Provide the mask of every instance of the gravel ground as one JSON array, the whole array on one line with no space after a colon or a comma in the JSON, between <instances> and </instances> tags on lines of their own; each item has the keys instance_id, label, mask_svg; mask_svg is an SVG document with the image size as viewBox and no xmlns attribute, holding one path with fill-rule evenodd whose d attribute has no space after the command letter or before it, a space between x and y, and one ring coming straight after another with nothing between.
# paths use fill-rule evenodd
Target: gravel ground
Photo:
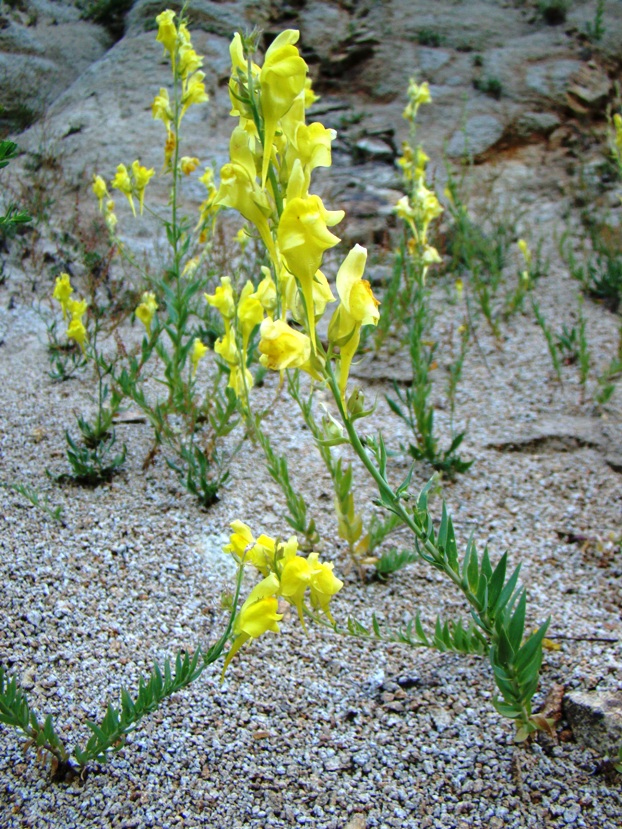
<instances>
[{"instance_id":1,"label":"gravel ground","mask_svg":"<svg viewBox=\"0 0 622 829\"><path fill-rule=\"evenodd\" d=\"M596 755L569 739L514 746L511 727L493 711L491 673L487 661L339 638L324 630L301 631L294 613L286 613L280 636L267 635L239 653L221 686L217 666L147 719L109 763L68 784L51 783L47 768L6 727L0 731L0 827L241 827L324 827L328 829L455 827L620 827L622 820L620 778L606 772ZM44 471L67 472L63 433L78 413L92 413L90 378L54 384L48 377L42 320L15 293L15 276L0 289L0 456L2 480L32 484L64 510L64 527L11 491L0 487L0 661L20 678L38 712L57 715L59 728L72 745L86 737L85 719L101 717L108 699L116 700L123 684L133 690L153 661L217 638L224 622L220 595L234 584L231 562L220 551L232 519L243 519L258 533L286 534L278 492L251 446L244 447L220 501L206 512L183 490L160 456L145 474L141 467L150 445L146 424L124 423L117 430L129 449L125 470L110 483L93 489L51 482ZM546 651L537 706L556 685L579 690L620 688L622 584L620 549L608 535L621 533L622 481L598 446L540 441L513 452L497 448L546 418L598 418L591 400L582 401L575 368L566 367L564 388L554 382L543 336L529 315L512 317L498 343L481 327L478 347L470 350L458 394L458 426L469 426L463 454L476 461L470 471L442 488L462 544L472 531L481 548L488 542L493 559L508 549L529 591L529 625L552 615L550 635L563 637L561 651ZM438 613L458 619L466 610L438 573L412 565L385 582L359 582L336 541L330 486L317 455L285 399L271 419L275 444L290 454L293 476L315 512L327 556L347 583L333 604L336 618L378 616L398 626L419 609L428 625ZM358 370L380 405L374 419L395 452L395 478L408 469L399 447L409 436L382 401L388 378L403 368L399 355L389 361L363 362ZM576 287L555 262L537 289L545 313L553 320L566 319L575 305ZM596 367L602 369L613 355L619 320L588 301L583 308ZM442 343L457 315L441 287L436 293L438 338ZM448 418L439 373L437 428L446 433ZM602 417L620 423L619 389ZM360 503L369 503L374 493L358 468ZM269 400L278 379L270 376L258 399ZM413 486L422 486L431 470L417 470Z\"/></svg>"}]
</instances>

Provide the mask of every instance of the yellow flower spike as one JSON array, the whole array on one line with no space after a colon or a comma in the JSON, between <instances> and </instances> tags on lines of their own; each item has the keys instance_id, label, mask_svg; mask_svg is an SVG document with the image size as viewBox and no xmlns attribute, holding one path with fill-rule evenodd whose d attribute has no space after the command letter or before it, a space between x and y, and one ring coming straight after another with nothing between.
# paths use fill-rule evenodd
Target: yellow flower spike
<instances>
[{"instance_id":1,"label":"yellow flower spike","mask_svg":"<svg viewBox=\"0 0 622 829\"><path fill-rule=\"evenodd\" d=\"M287 267L295 276L299 282L304 299L309 325L309 332L315 349L315 328L313 316L313 280L320 267L324 252L338 243L340 239L329 231L327 227L338 223L344 216L344 211L326 211L320 197L313 195L305 199L299 198L289 200L281 216L277 232L278 244Z\"/></svg>"},{"instance_id":2,"label":"yellow flower spike","mask_svg":"<svg viewBox=\"0 0 622 829\"><path fill-rule=\"evenodd\" d=\"M104 180L101 176L94 174L92 187L94 194L98 200L100 212L103 212L103 207L104 199L108 197L108 192L106 184Z\"/></svg>"},{"instance_id":3,"label":"yellow flower spike","mask_svg":"<svg viewBox=\"0 0 622 829\"><path fill-rule=\"evenodd\" d=\"M73 289L70 283L70 275L64 272L56 278L54 291L53 292L53 298L57 300L60 303L64 319L68 318L68 303L72 293L73 293Z\"/></svg>"},{"instance_id":4,"label":"yellow flower spike","mask_svg":"<svg viewBox=\"0 0 622 829\"><path fill-rule=\"evenodd\" d=\"M144 326L149 336L151 332L151 326L154 315L158 308L154 292L144 292L141 298L141 302L136 309L135 315Z\"/></svg>"},{"instance_id":5,"label":"yellow flower spike","mask_svg":"<svg viewBox=\"0 0 622 829\"><path fill-rule=\"evenodd\" d=\"M267 50L259 78L261 93L262 112L264 121L262 180L262 187L265 187L272 151L272 147L279 119L287 113L297 96L304 90L307 74L307 65L294 45L299 40L299 32L295 30L286 30L279 34Z\"/></svg>"},{"instance_id":6,"label":"yellow flower spike","mask_svg":"<svg viewBox=\"0 0 622 829\"><path fill-rule=\"evenodd\" d=\"M239 322L242 335L244 356L246 354L250 337L255 327L261 323L264 317L264 310L262 304L254 291L254 287L250 279L246 283L241 293L237 308L237 317Z\"/></svg>"},{"instance_id":7,"label":"yellow flower spike","mask_svg":"<svg viewBox=\"0 0 622 829\"><path fill-rule=\"evenodd\" d=\"M84 345L87 338L87 334L86 329L82 322L79 318L73 318L70 323L67 330L66 335L68 339L72 339L76 341L80 347L84 355L86 356L85 345Z\"/></svg>"},{"instance_id":8,"label":"yellow flower spike","mask_svg":"<svg viewBox=\"0 0 622 829\"><path fill-rule=\"evenodd\" d=\"M221 179L220 186L215 204L236 209L244 218L256 227L268 251L272 261L276 263L278 259L267 217L271 211L266 196L259 188L245 167L239 164L231 163L223 165L220 173Z\"/></svg>"},{"instance_id":9,"label":"yellow flower spike","mask_svg":"<svg viewBox=\"0 0 622 829\"><path fill-rule=\"evenodd\" d=\"M193 157L183 156L180 160L180 169L183 175L189 176L192 173L199 167L200 163L199 158Z\"/></svg>"},{"instance_id":10,"label":"yellow flower spike","mask_svg":"<svg viewBox=\"0 0 622 829\"><path fill-rule=\"evenodd\" d=\"M132 196L132 183L127 169L124 164L119 164L117 167L117 172L111 183L112 187L125 194L130 204L134 217L136 214Z\"/></svg>"},{"instance_id":11,"label":"yellow flower spike","mask_svg":"<svg viewBox=\"0 0 622 829\"><path fill-rule=\"evenodd\" d=\"M154 169L148 169L140 164L138 160L136 160L131 165L133 184L139 200L139 205L140 213L142 216L144 201L144 192L147 185L155 173Z\"/></svg>"},{"instance_id":12,"label":"yellow flower spike","mask_svg":"<svg viewBox=\"0 0 622 829\"><path fill-rule=\"evenodd\" d=\"M343 581L336 577L333 572L334 563L319 562L317 553L311 553L307 559L312 572L310 582L310 596L313 607L322 610L332 623L333 620L329 608L330 599L343 587Z\"/></svg>"},{"instance_id":13,"label":"yellow flower spike","mask_svg":"<svg viewBox=\"0 0 622 829\"><path fill-rule=\"evenodd\" d=\"M160 88L159 94L155 96L152 105L152 116L154 120L162 120L168 131L171 122L173 118L173 113L170 102L168 90L165 88Z\"/></svg>"},{"instance_id":14,"label":"yellow flower spike","mask_svg":"<svg viewBox=\"0 0 622 829\"><path fill-rule=\"evenodd\" d=\"M193 344L190 355L190 359L192 367L192 375L195 375L200 361L204 356L208 350L207 346L204 345L199 338L195 338Z\"/></svg>"},{"instance_id":15,"label":"yellow flower spike","mask_svg":"<svg viewBox=\"0 0 622 829\"><path fill-rule=\"evenodd\" d=\"M266 368L277 371L282 371L289 368L301 368L309 373L317 379L321 379L310 365L311 351L311 343L308 336L292 328L282 320L274 320L267 318L261 323L259 349L261 354L260 363Z\"/></svg>"},{"instance_id":16,"label":"yellow flower spike","mask_svg":"<svg viewBox=\"0 0 622 829\"><path fill-rule=\"evenodd\" d=\"M156 17L156 22L158 25L158 33L156 37L156 42L162 43L164 50L169 52L172 57L175 50L177 38L177 30L173 21L176 13L168 8Z\"/></svg>"},{"instance_id":17,"label":"yellow flower spike","mask_svg":"<svg viewBox=\"0 0 622 829\"><path fill-rule=\"evenodd\" d=\"M209 101L209 97L205 89L204 79L206 74L198 70L184 84L185 88L182 93L181 102L181 113L180 118L183 117L190 106L195 105Z\"/></svg>"},{"instance_id":18,"label":"yellow flower spike","mask_svg":"<svg viewBox=\"0 0 622 829\"><path fill-rule=\"evenodd\" d=\"M290 603L296 607L301 624L305 628L303 609L304 595L311 582L312 574L312 569L307 559L297 555L287 559L281 571L279 594Z\"/></svg>"},{"instance_id":19,"label":"yellow flower spike","mask_svg":"<svg viewBox=\"0 0 622 829\"><path fill-rule=\"evenodd\" d=\"M227 276L221 278L221 284L215 290L214 294L210 295L205 292L204 296L207 302L218 310L226 322L232 320L235 314L235 300L231 283L231 278Z\"/></svg>"}]
</instances>

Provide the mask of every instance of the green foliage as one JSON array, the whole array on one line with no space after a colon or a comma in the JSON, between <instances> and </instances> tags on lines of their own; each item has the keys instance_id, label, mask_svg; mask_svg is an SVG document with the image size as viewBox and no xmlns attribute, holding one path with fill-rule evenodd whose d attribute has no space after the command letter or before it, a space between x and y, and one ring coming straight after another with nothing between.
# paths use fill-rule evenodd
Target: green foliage
<instances>
[{"instance_id":1,"label":"green foliage","mask_svg":"<svg viewBox=\"0 0 622 829\"><path fill-rule=\"evenodd\" d=\"M26 212L17 208L15 205L10 204L6 209L6 213L0 217L0 234L5 233L8 228L33 221L31 216ZM6 167L10 161L16 158L18 153L18 147L14 142L7 140L2 140L0 143L0 169Z\"/></svg>"},{"instance_id":2,"label":"green foliage","mask_svg":"<svg viewBox=\"0 0 622 829\"><path fill-rule=\"evenodd\" d=\"M219 477L209 459L199 446L194 445L190 447L182 446L179 451L181 462L167 459L167 464L177 472L180 481L189 493L195 496L203 507L209 507L218 500L218 493L220 488L226 481L228 477L228 470Z\"/></svg>"},{"instance_id":3,"label":"green foliage","mask_svg":"<svg viewBox=\"0 0 622 829\"><path fill-rule=\"evenodd\" d=\"M95 444L92 440L93 430L85 421L79 419L79 424L83 437L83 443L78 442L72 438L68 431L65 432L67 444L67 457L73 471L70 477L78 483L90 486L96 486L101 483L110 481L114 474L119 471L125 461L127 449L124 444L120 453L114 455L114 448L116 441L116 435L113 428L105 437L100 437ZM86 443L87 439L91 443L91 447ZM67 477L61 474L60 479Z\"/></svg>"},{"instance_id":4,"label":"green foliage","mask_svg":"<svg viewBox=\"0 0 622 829\"><path fill-rule=\"evenodd\" d=\"M58 331L59 325L57 318L47 322L47 348L50 367L47 374L53 381L67 381L87 366L87 360L78 345L73 341L68 341L65 337L61 338Z\"/></svg>"},{"instance_id":5,"label":"green foliage","mask_svg":"<svg viewBox=\"0 0 622 829\"><path fill-rule=\"evenodd\" d=\"M503 90L501 82L498 78L489 76L482 78L477 78L473 80L473 87L477 90L499 101L502 96Z\"/></svg>"},{"instance_id":6,"label":"green foliage","mask_svg":"<svg viewBox=\"0 0 622 829\"><path fill-rule=\"evenodd\" d=\"M442 34L432 29L425 28L419 30L417 33L417 41L419 45L432 47L436 48L441 46L444 42L444 38Z\"/></svg>"},{"instance_id":7,"label":"green foliage","mask_svg":"<svg viewBox=\"0 0 622 829\"><path fill-rule=\"evenodd\" d=\"M417 561L419 557L416 551L409 549L398 550L397 548L391 548L390 550L384 551L375 564L376 573L380 579L384 580L389 576L402 569L406 566Z\"/></svg>"},{"instance_id":8,"label":"green foliage","mask_svg":"<svg viewBox=\"0 0 622 829\"><path fill-rule=\"evenodd\" d=\"M595 43L599 43L603 38L605 31L604 18L605 0L597 0L593 21L586 24L586 34L589 40Z\"/></svg>"},{"instance_id":9,"label":"green foliage","mask_svg":"<svg viewBox=\"0 0 622 829\"><path fill-rule=\"evenodd\" d=\"M36 489L27 484L17 483L11 483L0 480L0 487L4 487L16 492L24 497L35 507L41 510L54 520L64 524L62 506L52 508L49 503L47 496L42 497Z\"/></svg>"}]
</instances>

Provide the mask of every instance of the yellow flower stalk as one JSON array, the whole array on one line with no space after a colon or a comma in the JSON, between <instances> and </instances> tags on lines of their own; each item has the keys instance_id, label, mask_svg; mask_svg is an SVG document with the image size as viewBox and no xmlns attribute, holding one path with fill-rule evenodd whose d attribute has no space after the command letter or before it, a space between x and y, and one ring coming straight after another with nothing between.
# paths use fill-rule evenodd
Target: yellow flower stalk
<instances>
[{"instance_id":1,"label":"yellow flower stalk","mask_svg":"<svg viewBox=\"0 0 622 829\"><path fill-rule=\"evenodd\" d=\"M68 319L68 303L72 293L73 293L73 289L70 283L70 275L64 272L60 276L56 278L54 291L53 292L53 298L57 300L60 303L64 319Z\"/></svg>"},{"instance_id":2,"label":"yellow flower stalk","mask_svg":"<svg viewBox=\"0 0 622 829\"><path fill-rule=\"evenodd\" d=\"M136 316L144 326L148 335L151 333L151 326L154 315L158 308L154 292L144 292L141 298L141 302L136 309L135 314Z\"/></svg>"},{"instance_id":3,"label":"yellow flower stalk","mask_svg":"<svg viewBox=\"0 0 622 829\"><path fill-rule=\"evenodd\" d=\"M263 188L265 186L278 122L288 111L296 98L305 88L308 67L294 45L299 40L299 32L295 30L286 30L279 34L267 50L259 78L261 93L261 105L263 117L263 159L261 179Z\"/></svg>"},{"instance_id":4,"label":"yellow flower stalk","mask_svg":"<svg viewBox=\"0 0 622 829\"><path fill-rule=\"evenodd\" d=\"M199 338L194 338L193 345L190 353L190 357L192 368L192 375L196 375L197 368L200 361L208 351L208 347L203 344Z\"/></svg>"}]
</instances>

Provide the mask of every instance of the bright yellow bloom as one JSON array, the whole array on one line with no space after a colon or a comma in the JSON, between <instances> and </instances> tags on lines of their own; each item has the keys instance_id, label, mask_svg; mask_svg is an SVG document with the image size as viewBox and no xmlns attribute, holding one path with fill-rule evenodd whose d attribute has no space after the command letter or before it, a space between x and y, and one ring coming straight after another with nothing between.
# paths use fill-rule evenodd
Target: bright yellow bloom
<instances>
[{"instance_id":1,"label":"bright yellow bloom","mask_svg":"<svg viewBox=\"0 0 622 829\"><path fill-rule=\"evenodd\" d=\"M245 167L236 163L227 163L220 170L221 183L215 203L236 209L244 218L256 227L266 247L273 262L277 262L277 256L267 216L272 212L265 194L258 186L256 182Z\"/></svg>"},{"instance_id":2,"label":"bright yellow bloom","mask_svg":"<svg viewBox=\"0 0 622 829\"><path fill-rule=\"evenodd\" d=\"M527 242L523 239L518 239L518 246L524 259L526 264L529 266L531 262L531 253L528 247Z\"/></svg>"},{"instance_id":3,"label":"bright yellow bloom","mask_svg":"<svg viewBox=\"0 0 622 829\"><path fill-rule=\"evenodd\" d=\"M159 94L155 96L152 105L152 113L153 119L157 119L162 120L168 130L173 117L173 112L170 103L169 94L167 88L160 88Z\"/></svg>"},{"instance_id":4,"label":"bright yellow bloom","mask_svg":"<svg viewBox=\"0 0 622 829\"><path fill-rule=\"evenodd\" d=\"M103 209L103 204L104 200L108 195L108 191L104 179L100 176L94 174L93 179L93 183L92 188L95 195L99 202L100 213Z\"/></svg>"},{"instance_id":5,"label":"bright yellow bloom","mask_svg":"<svg viewBox=\"0 0 622 829\"><path fill-rule=\"evenodd\" d=\"M158 308L154 292L144 292L141 298L141 302L136 309L135 314L136 316L144 326L148 334L150 336L152 320Z\"/></svg>"},{"instance_id":6,"label":"bright yellow bloom","mask_svg":"<svg viewBox=\"0 0 622 829\"><path fill-rule=\"evenodd\" d=\"M277 307L277 293L275 284L270 271L266 266L262 266L261 270L264 276L257 287L256 294L257 298L268 315L272 316L275 312Z\"/></svg>"},{"instance_id":7,"label":"bright yellow bloom","mask_svg":"<svg viewBox=\"0 0 622 829\"><path fill-rule=\"evenodd\" d=\"M304 90L307 73L307 65L294 45L299 40L299 32L295 30L286 30L277 36L267 51L260 74L261 102L264 125L262 179L262 187L265 187L275 134L279 119L287 113L297 96Z\"/></svg>"},{"instance_id":8,"label":"bright yellow bloom","mask_svg":"<svg viewBox=\"0 0 622 829\"><path fill-rule=\"evenodd\" d=\"M221 284L215 290L214 295L204 294L205 299L211 306L216 308L220 313L225 321L226 326L235 314L235 300L231 283L231 278L227 276L221 278Z\"/></svg>"},{"instance_id":9,"label":"bright yellow bloom","mask_svg":"<svg viewBox=\"0 0 622 829\"><path fill-rule=\"evenodd\" d=\"M418 109L421 104L430 103L432 99L430 92L427 81L418 86L414 79L411 79L408 90L409 103L402 114L405 119L413 121L416 117Z\"/></svg>"},{"instance_id":10,"label":"bright yellow bloom","mask_svg":"<svg viewBox=\"0 0 622 829\"><path fill-rule=\"evenodd\" d=\"M311 569L310 590L311 604L316 608L322 610L332 622L332 618L329 608L329 603L331 599L343 586L343 582L334 575L333 571L334 563L319 562L317 553L311 553L307 560Z\"/></svg>"},{"instance_id":11,"label":"bright yellow bloom","mask_svg":"<svg viewBox=\"0 0 622 829\"><path fill-rule=\"evenodd\" d=\"M177 38L177 30L173 21L175 15L174 11L167 9L156 17L156 22L158 25L158 33L156 37L156 41L162 43L163 47L172 56L175 49Z\"/></svg>"},{"instance_id":12,"label":"bright yellow bloom","mask_svg":"<svg viewBox=\"0 0 622 829\"><path fill-rule=\"evenodd\" d=\"M313 317L313 281L316 273L320 268L324 252L338 243L340 239L329 231L327 227L339 223L344 215L344 211L327 211L319 197L314 194L305 198L296 198L289 200L281 216L277 233L279 247L288 268L298 281L304 300L313 345L315 348L315 329Z\"/></svg>"},{"instance_id":13,"label":"bright yellow bloom","mask_svg":"<svg viewBox=\"0 0 622 829\"><path fill-rule=\"evenodd\" d=\"M362 278L366 264L367 250L357 244L349 253L339 269L336 280L337 290L341 301L330 322L328 334L329 340L340 348L339 387L344 398L351 364L360 340L360 330L362 325L377 324L379 317L378 307L379 303L374 296L368 281Z\"/></svg>"},{"instance_id":14,"label":"bright yellow bloom","mask_svg":"<svg viewBox=\"0 0 622 829\"><path fill-rule=\"evenodd\" d=\"M306 371L317 379L321 379L311 365L311 342L308 336L290 327L285 321L267 318L261 323L259 349L261 354L260 361L263 366L271 370L280 371L290 368L299 368Z\"/></svg>"},{"instance_id":15,"label":"bright yellow bloom","mask_svg":"<svg viewBox=\"0 0 622 829\"><path fill-rule=\"evenodd\" d=\"M242 335L244 353L246 354L250 337L255 327L261 323L264 317L264 310L262 304L254 291L254 287L250 279L245 285L241 293L237 308L237 317L239 322Z\"/></svg>"},{"instance_id":16,"label":"bright yellow bloom","mask_svg":"<svg viewBox=\"0 0 622 829\"><path fill-rule=\"evenodd\" d=\"M73 318L68 327L66 334L69 339L74 339L78 344L85 355L85 347L84 345L87 338L87 334L86 329L82 322L79 318Z\"/></svg>"},{"instance_id":17,"label":"bright yellow bloom","mask_svg":"<svg viewBox=\"0 0 622 829\"><path fill-rule=\"evenodd\" d=\"M186 89L182 92L181 105L181 118L190 106L206 102L210 99L206 91L204 81L205 75L202 71L197 71L190 77L184 85Z\"/></svg>"},{"instance_id":18,"label":"bright yellow bloom","mask_svg":"<svg viewBox=\"0 0 622 829\"><path fill-rule=\"evenodd\" d=\"M232 553L238 562L243 561L256 567L266 577L274 561L276 543L274 539L262 534L255 540L249 527L238 519L230 523L233 530L229 544L223 548L224 552Z\"/></svg>"},{"instance_id":19,"label":"bright yellow bloom","mask_svg":"<svg viewBox=\"0 0 622 829\"><path fill-rule=\"evenodd\" d=\"M72 320L76 320L81 321L87 309L88 305L85 300L74 300L70 298L67 301L67 309Z\"/></svg>"},{"instance_id":20,"label":"bright yellow bloom","mask_svg":"<svg viewBox=\"0 0 622 829\"><path fill-rule=\"evenodd\" d=\"M141 216L143 212L144 192L146 187L155 172L154 169L148 169L140 164L138 160L137 160L132 163L132 174L134 189L139 200L139 205Z\"/></svg>"},{"instance_id":21,"label":"bright yellow bloom","mask_svg":"<svg viewBox=\"0 0 622 829\"><path fill-rule=\"evenodd\" d=\"M194 157L183 156L180 160L180 166L181 172L185 175L189 175L193 172L199 167L200 163L198 158Z\"/></svg>"},{"instance_id":22,"label":"bright yellow bloom","mask_svg":"<svg viewBox=\"0 0 622 829\"><path fill-rule=\"evenodd\" d=\"M190 355L193 376L196 373L199 361L202 359L208 350L207 346L204 345L199 338L195 338L193 344Z\"/></svg>"},{"instance_id":23,"label":"bright yellow bloom","mask_svg":"<svg viewBox=\"0 0 622 829\"><path fill-rule=\"evenodd\" d=\"M124 193L128 199L134 216L136 215L136 213L132 197L132 183L127 169L124 164L119 164L117 167L117 172L111 183L112 187Z\"/></svg>"},{"instance_id":24,"label":"bright yellow bloom","mask_svg":"<svg viewBox=\"0 0 622 829\"><path fill-rule=\"evenodd\" d=\"M287 559L281 571L279 592L288 602L296 607L300 621L304 627L303 605L304 599L304 595L311 582L312 570L309 560L301 556L296 555Z\"/></svg>"},{"instance_id":25,"label":"bright yellow bloom","mask_svg":"<svg viewBox=\"0 0 622 829\"><path fill-rule=\"evenodd\" d=\"M73 292L73 289L70 283L70 278L67 273L63 272L60 276L56 278L55 287L53 293L53 298L57 300L60 304L62 309L63 317L68 318L68 304L70 297Z\"/></svg>"},{"instance_id":26,"label":"bright yellow bloom","mask_svg":"<svg viewBox=\"0 0 622 829\"><path fill-rule=\"evenodd\" d=\"M197 54L189 42L182 44L179 49L178 56L178 70L182 79L186 79L188 75L193 73L200 69L203 64L203 58Z\"/></svg>"}]
</instances>

